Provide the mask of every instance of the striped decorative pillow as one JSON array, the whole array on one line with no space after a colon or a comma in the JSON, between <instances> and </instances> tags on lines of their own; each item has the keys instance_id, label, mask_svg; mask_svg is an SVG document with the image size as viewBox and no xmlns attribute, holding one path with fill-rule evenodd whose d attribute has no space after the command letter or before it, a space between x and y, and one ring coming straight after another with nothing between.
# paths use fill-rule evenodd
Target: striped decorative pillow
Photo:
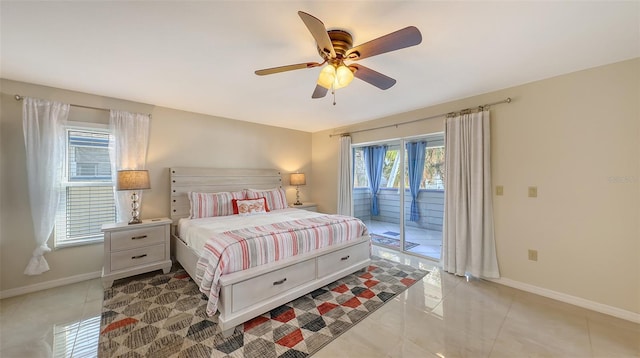
<instances>
[{"instance_id":1,"label":"striped decorative pillow","mask_svg":"<svg viewBox=\"0 0 640 358\"><path fill-rule=\"evenodd\" d=\"M269 190L263 190L249 189L245 190L245 195L247 199L257 199L263 197L266 199L269 210L273 210L284 209L288 207L285 190L281 188L276 188Z\"/></svg>"},{"instance_id":2,"label":"striped decorative pillow","mask_svg":"<svg viewBox=\"0 0 640 358\"><path fill-rule=\"evenodd\" d=\"M231 192L209 193L190 192L188 196L190 200L190 218L203 218L208 217L233 215L233 210L232 199L244 199L244 192Z\"/></svg>"}]
</instances>

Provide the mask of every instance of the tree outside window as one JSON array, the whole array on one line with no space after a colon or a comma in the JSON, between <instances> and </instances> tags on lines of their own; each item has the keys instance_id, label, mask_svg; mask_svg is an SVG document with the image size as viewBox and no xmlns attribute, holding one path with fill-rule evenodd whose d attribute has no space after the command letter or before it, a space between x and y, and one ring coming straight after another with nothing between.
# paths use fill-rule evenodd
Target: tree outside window
<instances>
[{"instance_id":1,"label":"tree outside window","mask_svg":"<svg viewBox=\"0 0 640 358\"><path fill-rule=\"evenodd\" d=\"M445 173L444 162L444 147L430 147L426 148L423 178L420 185L420 189L439 190L444 190L444 177ZM387 150L384 161L381 188L399 188L401 179L399 150L399 146L390 146ZM359 188L368 187L369 185L364 162L362 148L354 148L354 188ZM405 188L409 187L407 170L405 167ZM406 162L406 151L403 151L405 156L405 164Z\"/></svg>"}]
</instances>

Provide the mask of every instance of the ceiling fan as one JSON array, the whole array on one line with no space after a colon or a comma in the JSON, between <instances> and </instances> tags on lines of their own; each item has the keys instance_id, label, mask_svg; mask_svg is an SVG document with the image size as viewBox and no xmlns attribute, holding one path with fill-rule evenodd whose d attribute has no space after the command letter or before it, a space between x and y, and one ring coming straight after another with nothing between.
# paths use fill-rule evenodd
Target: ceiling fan
<instances>
[{"instance_id":1,"label":"ceiling fan","mask_svg":"<svg viewBox=\"0 0 640 358\"><path fill-rule=\"evenodd\" d=\"M347 86L355 77L383 90L389 89L395 84L397 80L359 64L350 62L420 44L422 39L420 31L414 26L407 27L354 47L351 34L343 30L327 30L322 21L307 13L298 11L300 17L316 41L318 52L322 58L323 62L307 62L258 70L254 73L260 76L294 70L318 67L326 64L319 75L317 84L311 98L320 98L325 97L329 89L334 90Z\"/></svg>"}]
</instances>

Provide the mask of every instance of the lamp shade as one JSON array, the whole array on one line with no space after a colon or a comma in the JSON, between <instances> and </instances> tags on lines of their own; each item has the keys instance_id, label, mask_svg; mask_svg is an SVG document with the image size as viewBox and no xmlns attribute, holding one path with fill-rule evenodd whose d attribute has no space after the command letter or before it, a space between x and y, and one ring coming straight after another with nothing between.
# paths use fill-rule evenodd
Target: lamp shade
<instances>
[{"instance_id":1,"label":"lamp shade","mask_svg":"<svg viewBox=\"0 0 640 358\"><path fill-rule=\"evenodd\" d=\"M337 89L345 87L350 84L354 77L354 75L352 71L346 66L343 64L336 69L336 75L335 80L334 89Z\"/></svg>"},{"instance_id":2,"label":"lamp shade","mask_svg":"<svg viewBox=\"0 0 640 358\"><path fill-rule=\"evenodd\" d=\"M148 170L121 170L117 172L117 181L116 190L137 190L150 189L150 183Z\"/></svg>"},{"instance_id":3,"label":"lamp shade","mask_svg":"<svg viewBox=\"0 0 640 358\"><path fill-rule=\"evenodd\" d=\"M350 84L354 77L353 71L343 63L338 65L330 64L326 65L321 71L318 78L317 84L325 88L330 89L337 89L345 87Z\"/></svg>"},{"instance_id":4,"label":"lamp shade","mask_svg":"<svg viewBox=\"0 0 640 358\"><path fill-rule=\"evenodd\" d=\"M321 71L318 78L317 84L325 88L330 89L332 88L330 87L334 84L336 77L336 70L334 66L330 64L327 64Z\"/></svg>"},{"instance_id":5,"label":"lamp shade","mask_svg":"<svg viewBox=\"0 0 640 358\"><path fill-rule=\"evenodd\" d=\"M291 173L290 178L290 184L293 185L306 185L306 181L305 174L303 173Z\"/></svg>"}]
</instances>

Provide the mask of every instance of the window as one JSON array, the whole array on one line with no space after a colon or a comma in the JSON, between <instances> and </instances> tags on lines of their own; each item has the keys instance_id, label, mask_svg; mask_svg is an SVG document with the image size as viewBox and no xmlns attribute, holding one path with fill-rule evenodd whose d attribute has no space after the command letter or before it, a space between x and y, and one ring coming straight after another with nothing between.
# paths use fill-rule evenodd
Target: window
<instances>
[{"instance_id":1,"label":"window","mask_svg":"<svg viewBox=\"0 0 640 358\"><path fill-rule=\"evenodd\" d=\"M389 146L386 151L385 156L381 181L380 187L393 188L399 188L400 184L400 167L399 146Z\"/></svg>"},{"instance_id":2,"label":"window","mask_svg":"<svg viewBox=\"0 0 640 358\"><path fill-rule=\"evenodd\" d=\"M425 165L422 182L420 186L421 189L430 189L443 190L444 188L444 149L443 145L438 147L427 147L425 155Z\"/></svg>"},{"instance_id":3,"label":"window","mask_svg":"<svg viewBox=\"0 0 640 358\"><path fill-rule=\"evenodd\" d=\"M67 127L65 135L65 166L55 230L55 247L72 246L102 241L103 237L101 230L102 224L115 222L116 212L113 192L111 166L109 155L109 143L110 133L106 127L91 125Z\"/></svg>"},{"instance_id":4,"label":"window","mask_svg":"<svg viewBox=\"0 0 640 358\"><path fill-rule=\"evenodd\" d=\"M425 156L425 162L422 180L420 184L420 189L437 190L444 190L444 146L440 145L443 140L428 140ZM401 179L400 158L400 145L390 145L387 149L385 156L381 181L380 188L399 188ZM368 180L366 172L362 147L358 148L354 148L353 154L354 162L354 188L361 188L369 186ZM409 188L408 176L407 159L406 151L402 151L404 156L405 164L405 188Z\"/></svg>"},{"instance_id":5,"label":"window","mask_svg":"<svg viewBox=\"0 0 640 358\"><path fill-rule=\"evenodd\" d=\"M365 167L363 149L361 148L354 148L353 152L354 174L354 188L367 188L369 185L368 177L367 176Z\"/></svg>"}]
</instances>

